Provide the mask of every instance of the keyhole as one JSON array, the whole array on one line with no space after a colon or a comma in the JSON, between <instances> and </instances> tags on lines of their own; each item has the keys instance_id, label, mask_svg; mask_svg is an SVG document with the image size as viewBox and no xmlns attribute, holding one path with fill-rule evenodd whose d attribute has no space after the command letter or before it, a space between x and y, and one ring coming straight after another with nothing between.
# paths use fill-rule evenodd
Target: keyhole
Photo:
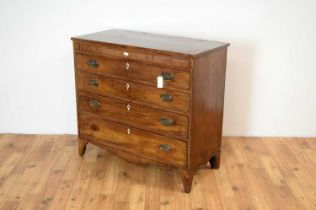
<instances>
[{"instance_id":1,"label":"keyhole","mask_svg":"<svg viewBox=\"0 0 316 210\"><path fill-rule=\"evenodd\" d=\"M91 130L96 131L98 130L98 127L94 124L93 124L90 126Z\"/></svg>"}]
</instances>

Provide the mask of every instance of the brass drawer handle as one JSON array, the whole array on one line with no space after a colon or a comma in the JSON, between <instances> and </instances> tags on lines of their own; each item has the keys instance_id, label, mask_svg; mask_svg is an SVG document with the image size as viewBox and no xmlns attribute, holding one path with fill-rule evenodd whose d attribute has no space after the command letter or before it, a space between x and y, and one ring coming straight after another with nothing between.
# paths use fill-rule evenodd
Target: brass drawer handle
<instances>
[{"instance_id":1,"label":"brass drawer handle","mask_svg":"<svg viewBox=\"0 0 316 210\"><path fill-rule=\"evenodd\" d=\"M161 124L165 126L170 126L175 124L175 120L166 118L161 118L160 121Z\"/></svg>"},{"instance_id":2,"label":"brass drawer handle","mask_svg":"<svg viewBox=\"0 0 316 210\"><path fill-rule=\"evenodd\" d=\"M99 108L101 105L100 101L96 100L91 100L89 103L92 108Z\"/></svg>"},{"instance_id":3,"label":"brass drawer handle","mask_svg":"<svg viewBox=\"0 0 316 210\"><path fill-rule=\"evenodd\" d=\"M91 67L96 68L100 65L99 64L96 60L93 59L90 59L87 63L87 65Z\"/></svg>"},{"instance_id":4,"label":"brass drawer handle","mask_svg":"<svg viewBox=\"0 0 316 210\"><path fill-rule=\"evenodd\" d=\"M164 151L165 152L170 152L171 150L171 146L167 144L160 144L159 146L160 150Z\"/></svg>"},{"instance_id":5,"label":"brass drawer handle","mask_svg":"<svg viewBox=\"0 0 316 210\"><path fill-rule=\"evenodd\" d=\"M173 81L174 79L174 75L173 77L172 73L168 72L163 72L159 75L162 76L164 81Z\"/></svg>"},{"instance_id":6,"label":"brass drawer handle","mask_svg":"<svg viewBox=\"0 0 316 210\"><path fill-rule=\"evenodd\" d=\"M89 83L89 85L94 87L98 87L99 84L97 80L90 80Z\"/></svg>"},{"instance_id":7,"label":"brass drawer handle","mask_svg":"<svg viewBox=\"0 0 316 210\"><path fill-rule=\"evenodd\" d=\"M163 93L165 94L160 95L161 100L165 101L166 102L171 102L173 99L173 97L167 93Z\"/></svg>"}]
</instances>

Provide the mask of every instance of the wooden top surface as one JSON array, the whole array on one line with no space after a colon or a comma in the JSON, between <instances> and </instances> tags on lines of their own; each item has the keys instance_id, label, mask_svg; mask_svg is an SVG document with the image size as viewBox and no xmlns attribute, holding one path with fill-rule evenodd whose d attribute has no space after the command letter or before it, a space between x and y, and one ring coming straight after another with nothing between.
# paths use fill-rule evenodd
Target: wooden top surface
<instances>
[{"instance_id":1,"label":"wooden top surface","mask_svg":"<svg viewBox=\"0 0 316 210\"><path fill-rule=\"evenodd\" d=\"M196 56L207 53L215 49L228 46L230 44L221 42L204 40L172 36L140 32L125 30L112 29L114 30L109 30L90 34L79 36L74 37L71 39L76 40L95 41L97 42L108 43L120 45L129 46L159 50L163 51L167 51Z\"/></svg>"}]
</instances>

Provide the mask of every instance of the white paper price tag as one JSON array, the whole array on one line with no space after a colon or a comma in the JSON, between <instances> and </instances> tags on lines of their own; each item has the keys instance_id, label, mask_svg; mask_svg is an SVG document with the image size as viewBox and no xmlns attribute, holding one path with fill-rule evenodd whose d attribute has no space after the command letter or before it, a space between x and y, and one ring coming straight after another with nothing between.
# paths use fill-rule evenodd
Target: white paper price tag
<instances>
[{"instance_id":1,"label":"white paper price tag","mask_svg":"<svg viewBox=\"0 0 316 210\"><path fill-rule=\"evenodd\" d=\"M163 77L162 76L158 76L157 79L157 88L163 88Z\"/></svg>"}]
</instances>

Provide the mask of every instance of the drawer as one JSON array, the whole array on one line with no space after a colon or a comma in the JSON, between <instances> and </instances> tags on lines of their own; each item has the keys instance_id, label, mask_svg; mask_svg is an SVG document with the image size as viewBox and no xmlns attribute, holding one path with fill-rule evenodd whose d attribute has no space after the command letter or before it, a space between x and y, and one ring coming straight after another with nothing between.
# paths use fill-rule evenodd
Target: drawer
<instances>
[{"instance_id":1,"label":"drawer","mask_svg":"<svg viewBox=\"0 0 316 210\"><path fill-rule=\"evenodd\" d=\"M116 98L132 101L139 102L146 104L177 111L184 112L188 112L189 100L189 95L186 93L173 90L160 89L136 83L132 82L127 82L123 80L83 73L79 71L77 75L77 86L79 90Z\"/></svg>"},{"instance_id":2,"label":"drawer","mask_svg":"<svg viewBox=\"0 0 316 210\"><path fill-rule=\"evenodd\" d=\"M161 162L173 165L183 166L186 165L186 143L178 140L144 131L122 125L98 118L91 116L87 114L79 114L79 135L81 138L85 138L94 140L101 144L116 148L121 150L142 155Z\"/></svg>"},{"instance_id":3,"label":"drawer","mask_svg":"<svg viewBox=\"0 0 316 210\"><path fill-rule=\"evenodd\" d=\"M94 95L89 94L81 92L79 92L78 97L78 107L80 111L84 111L96 114L103 117L126 124L139 128L160 134L172 137L186 139L188 135L188 118L185 116L155 109L149 107L136 104Z\"/></svg>"},{"instance_id":4,"label":"drawer","mask_svg":"<svg viewBox=\"0 0 316 210\"><path fill-rule=\"evenodd\" d=\"M124 98L128 98L129 96L129 91L127 87L126 86L128 83L122 80L112 79L107 77L103 77L95 75L82 73L78 72L77 77L77 88L80 90L87 91L93 93L105 95L115 97Z\"/></svg>"},{"instance_id":5,"label":"drawer","mask_svg":"<svg viewBox=\"0 0 316 210\"><path fill-rule=\"evenodd\" d=\"M157 76L161 75L164 79L164 87L169 88L175 88L189 90L189 84L190 73L187 71L180 70L143 64L135 62L111 60L103 57L83 54L76 54L76 61L77 69L87 73L91 73L101 75L109 76L114 76L119 77L123 79L136 81L155 86L157 85Z\"/></svg>"},{"instance_id":6,"label":"drawer","mask_svg":"<svg viewBox=\"0 0 316 210\"><path fill-rule=\"evenodd\" d=\"M109 58L113 58L129 60L140 61L146 63L162 65L172 66L181 68L189 70L191 67L190 57L186 56L174 55L170 55L158 53L148 49L144 50L135 48L118 47L110 46L100 45L89 43L80 42L75 45L75 51L80 52L89 53L97 55L104 56Z\"/></svg>"}]
</instances>

